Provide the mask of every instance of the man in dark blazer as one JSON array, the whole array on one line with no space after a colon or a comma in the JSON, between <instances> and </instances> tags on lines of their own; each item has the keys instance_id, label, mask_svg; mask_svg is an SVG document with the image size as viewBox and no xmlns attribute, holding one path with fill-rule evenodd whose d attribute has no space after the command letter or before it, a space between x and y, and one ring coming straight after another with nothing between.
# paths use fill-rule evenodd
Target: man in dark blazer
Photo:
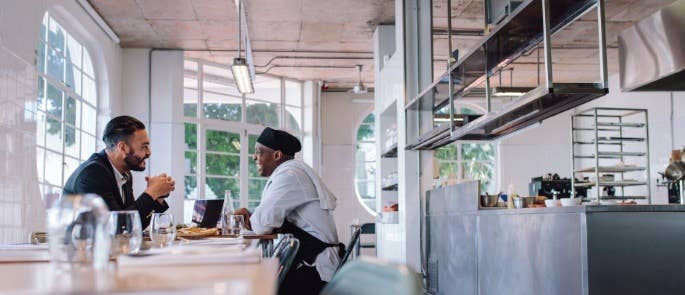
<instances>
[{"instance_id":1,"label":"man in dark blazer","mask_svg":"<svg viewBox=\"0 0 685 295\"><path fill-rule=\"evenodd\" d=\"M143 228L147 228L153 212L165 212L169 207L164 199L175 189L175 183L173 179L165 174L145 178L147 182L147 186L144 192L135 200L133 195L131 175L130 171L143 171L145 167L145 161L151 154L149 137L142 122L130 116L120 116L112 119L106 126L102 137L107 147L98 153L94 153L90 158L80 165L68 179L63 190L63 194L80 194L93 193L102 197L111 211L130 210L137 210L140 215Z\"/></svg>"}]
</instances>

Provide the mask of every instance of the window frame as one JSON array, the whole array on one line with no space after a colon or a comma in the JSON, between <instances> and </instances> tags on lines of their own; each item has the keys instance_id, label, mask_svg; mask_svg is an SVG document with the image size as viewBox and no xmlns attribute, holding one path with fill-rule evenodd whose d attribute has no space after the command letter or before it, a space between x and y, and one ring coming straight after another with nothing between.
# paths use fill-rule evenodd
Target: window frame
<instances>
[{"instance_id":1,"label":"window frame","mask_svg":"<svg viewBox=\"0 0 685 295\"><path fill-rule=\"evenodd\" d=\"M358 145L361 143L371 144L376 146L375 125L377 118L374 112L372 111L362 118L362 119L355 130L354 136L355 140L355 151L354 155L355 161L353 180L354 184L355 194L358 201L367 212L374 216L378 215L377 208L372 208L365 202L368 201L375 206L377 206L378 195L375 188L378 184L375 176L369 179L361 180L357 174L359 164L357 158L359 151ZM375 186L373 191L374 197L372 198L363 198L359 191L359 182L371 183ZM359 141L358 134L363 125L371 126L370 127L374 132L374 136L369 140ZM376 158L368 161L365 159L362 163L365 170L368 163L376 167ZM368 117L373 116L373 122L365 122Z\"/></svg>"},{"instance_id":2,"label":"window frame","mask_svg":"<svg viewBox=\"0 0 685 295\"><path fill-rule=\"evenodd\" d=\"M489 187L497 188L499 184L499 175L497 174L499 163L499 141L492 142L474 141L457 141L447 145L444 147L454 146L457 152L456 159L452 160L439 159L435 154L433 155L434 163L438 165L437 169L439 171L441 164L456 164L456 173L457 179L464 179L467 175L463 168L463 163L471 163L492 164L493 172L493 177L492 182ZM463 144L488 144L492 145L493 151L493 160L463 160ZM440 175L434 175L434 177L443 177ZM488 193L495 193L497 192L492 192L488 191Z\"/></svg>"},{"instance_id":3,"label":"window frame","mask_svg":"<svg viewBox=\"0 0 685 295\"><path fill-rule=\"evenodd\" d=\"M239 173L238 177L228 177L238 179L239 192L232 192L233 201L240 207L253 208L257 206L256 201L250 200L250 191L249 184L251 180L261 180L265 181L269 178L251 176L249 168L252 157L249 146L250 136L258 136L266 126L260 124L248 123L247 108L249 102L264 103L275 103L267 99L249 98L244 94L239 96L204 89L204 83L205 77L204 66L226 68L230 65L224 65L195 58L185 57L184 62L191 62L196 64L195 70L184 68L184 78L196 80L195 88L184 86L184 89L194 90L197 94L194 101L197 105L195 117L186 116L184 111L183 118L184 126L187 122L196 125L197 149L190 149L184 146L184 160L186 152L196 152L197 160L196 174L192 174L184 170L184 182L186 176L196 177L197 193L196 199L202 199L206 197L206 179L208 175L206 171L206 154L215 152L208 152L206 148L206 133L208 129L239 134L241 147L239 153L240 158ZM298 135L301 141L304 136L304 85L302 81L269 75L262 75L272 79L279 79L280 95L280 102L278 106L278 126L272 126ZM204 107L205 92L231 97L241 101L241 116L240 121L231 121L212 118L205 118ZM300 85L300 106L294 106L286 103L285 90L286 80ZM286 123L286 106L300 108L300 131L287 128ZM230 77L223 77L210 74L212 79L210 82L228 87L237 87L230 84ZM196 200L186 195L184 190L184 202ZM216 198L225 198L223 194ZM224 82L222 78L228 78Z\"/></svg>"},{"instance_id":4,"label":"window frame","mask_svg":"<svg viewBox=\"0 0 685 295\"><path fill-rule=\"evenodd\" d=\"M60 195L66 181L70 175L82 162L89 158L92 153L97 151L97 141L99 108L98 82L96 67L89 49L82 37L68 26L68 22L48 11L44 13L40 24L41 28L35 55L36 87L37 91L35 112L36 118L43 118L36 123L36 152L38 181L42 199L47 204L50 200L46 199L48 191ZM61 166L60 180L58 184L51 183L47 178L49 166L47 162L48 152L59 155ZM47 142L48 134L48 119L59 122L61 138L59 140L61 144L60 152ZM48 90L50 86L59 91L61 98L61 113L59 118L48 110ZM64 34L64 43L61 49L52 48L50 37L50 26L54 21ZM55 52L56 56L62 60L61 80L50 73L48 56L51 52ZM77 156L72 155L67 149L66 129L71 127L74 131ZM78 113L74 114L74 125L66 117L68 99L73 99L76 103L75 107ZM72 41L79 47L79 64L75 64L67 51ZM91 101L85 97L84 79L89 79L93 88L93 97ZM92 152L84 150L84 140L87 136L92 144ZM85 107L90 109L94 122L84 122L86 112ZM74 85L67 84L67 74L72 69L73 78ZM85 60L90 60L89 69L92 75L84 70ZM67 161L71 161L74 167L68 167ZM88 129L83 126L91 125L95 127ZM42 132L38 132L38 128L42 128ZM37 96L42 92L42 97ZM73 72L78 70L78 74ZM42 134L42 139L38 137ZM42 160L38 159L42 155ZM76 79L80 80L79 84Z\"/></svg>"}]
</instances>

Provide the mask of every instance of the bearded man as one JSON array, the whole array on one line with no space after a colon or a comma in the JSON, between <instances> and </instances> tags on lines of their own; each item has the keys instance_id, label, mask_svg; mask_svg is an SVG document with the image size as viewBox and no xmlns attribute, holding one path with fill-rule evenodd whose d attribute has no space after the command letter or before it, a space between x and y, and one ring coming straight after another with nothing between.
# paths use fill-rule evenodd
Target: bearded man
<instances>
[{"instance_id":1,"label":"bearded man","mask_svg":"<svg viewBox=\"0 0 685 295\"><path fill-rule=\"evenodd\" d=\"M68 179L63 190L63 195L93 193L101 196L111 211L132 210L138 210L143 228L147 227L154 212L165 212L169 207L164 199L175 189L175 181L164 173L153 177L146 177L147 185L146 190L135 200L132 188L131 171L144 171L146 167L145 160L151 156L150 141L144 124L137 119L129 116L119 116L109 121L104 130L103 138L106 148L98 153L94 153L90 158L80 165Z\"/></svg>"}]
</instances>

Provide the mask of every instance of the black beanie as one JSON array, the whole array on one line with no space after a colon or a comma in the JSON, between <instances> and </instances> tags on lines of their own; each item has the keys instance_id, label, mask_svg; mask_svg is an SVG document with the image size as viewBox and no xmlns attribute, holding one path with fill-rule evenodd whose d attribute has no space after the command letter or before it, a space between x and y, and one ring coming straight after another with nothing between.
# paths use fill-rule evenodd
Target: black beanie
<instances>
[{"instance_id":1,"label":"black beanie","mask_svg":"<svg viewBox=\"0 0 685 295\"><path fill-rule=\"evenodd\" d=\"M281 150L285 154L290 156L294 156L297 152L301 151L301 144L299 140L294 136L285 131L273 129L267 126L262 132L258 138L257 142L274 150Z\"/></svg>"}]
</instances>

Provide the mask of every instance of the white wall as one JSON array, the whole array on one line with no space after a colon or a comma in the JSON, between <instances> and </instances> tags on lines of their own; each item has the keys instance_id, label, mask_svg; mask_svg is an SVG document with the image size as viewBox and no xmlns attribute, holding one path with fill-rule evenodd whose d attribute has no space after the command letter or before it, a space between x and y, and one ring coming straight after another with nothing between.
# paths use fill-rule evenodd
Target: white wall
<instances>
[{"instance_id":1,"label":"white wall","mask_svg":"<svg viewBox=\"0 0 685 295\"><path fill-rule=\"evenodd\" d=\"M537 127L529 129L510 138L501 141L500 150L500 184L502 190L506 190L508 183L513 182L519 194L528 194L528 184L531 178L552 172L557 172L563 177L570 177L571 161L570 116L577 110L583 110L594 107L640 108L648 110L649 122L650 173L652 198L653 203L667 203L667 189L656 186L657 172L663 171L667 165L672 145L677 149L682 149L685 144L685 129L681 127L685 114L685 93L681 92L674 93L674 106L675 137L671 136L670 116L671 112L671 92L621 92L618 74L610 77L610 94L581 106L574 110L568 111L547 120Z\"/></svg>"},{"instance_id":2,"label":"white wall","mask_svg":"<svg viewBox=\"0 0 685 295\"><path fill-rule=\"evenodd\" d=\"M88 48L94 63L98 84L97 90L99 101L99 133L110 114L121 109L117 99L120 95L121 65L121 50L96 24L75 1L65 0L35 0L33 1L4 1L0 6L0 139L0 201L0 243L25 242L30 231L44 230L44 209L41 201L36 169L35 109L36 85L35 52L38 42L43 15L48 11L71 33Z\"/></svg>"},{"instance_id":3,"label":"white wall","mask_svg":"<svg viewBox=\"0 0 685 295\"><path fill-rule=\"evenodd\" d=\"M359 125L366 116L373 111L373 104L357 103L352 102L353 98L366 99L372 99L374 94L357 95L349 93L321 93L322 121L322 158L320 174L324 182L338 199L338 204L334 214L340 241L347 244L350 237L350 226L355 219L362 223L374 222L374 217L362 206L356 194L354 181L356 133Z\"/></svg>"},{"instance_id":4,"label":"white wall","mask_svg":"<svg viewBox=\"0 0 685 295\"><path fill-rule=\"evenodd\" d=\"M123 103L122 114L130 115L139 119L145 124L150 135L152 154L147 163L147 169L142 172L134 172L133 186L135 195L142 193L146 186L144 176L165 173L176 179L176 189L167 200L171 212L177 222L182 222L183 218L184 181L184 159L183 90L183 51L152 51L152 84L151 101L149 94L149 49L124 49Z\"/></svg>"}]
</instances>

